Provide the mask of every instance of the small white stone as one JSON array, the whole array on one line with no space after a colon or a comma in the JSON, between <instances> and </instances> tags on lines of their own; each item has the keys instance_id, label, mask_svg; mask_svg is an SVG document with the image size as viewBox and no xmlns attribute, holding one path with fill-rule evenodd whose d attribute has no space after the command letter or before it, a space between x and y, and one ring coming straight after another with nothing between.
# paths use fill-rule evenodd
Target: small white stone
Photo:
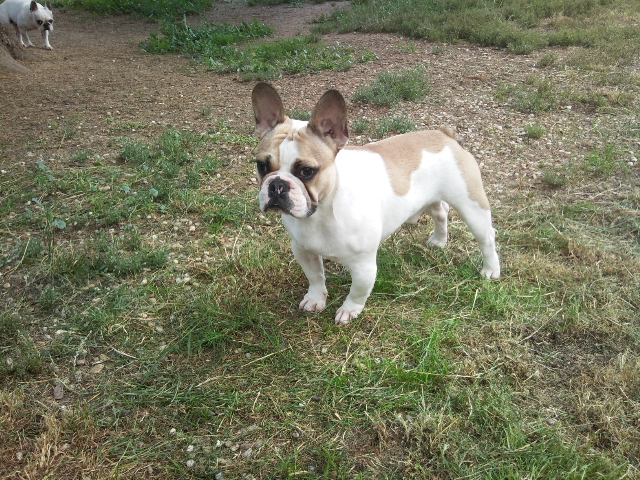
<instances>
[{"instance_id":1,"label":"small white stone","mask_svg":"<svg viewBox=\"0 0 640 480\"><path fill-rule=\"evenodd\" d=\"M186 466L189 468L193 468L195 465L195 461L191 459L186 462Z\"/></svg>"}]
</instances>

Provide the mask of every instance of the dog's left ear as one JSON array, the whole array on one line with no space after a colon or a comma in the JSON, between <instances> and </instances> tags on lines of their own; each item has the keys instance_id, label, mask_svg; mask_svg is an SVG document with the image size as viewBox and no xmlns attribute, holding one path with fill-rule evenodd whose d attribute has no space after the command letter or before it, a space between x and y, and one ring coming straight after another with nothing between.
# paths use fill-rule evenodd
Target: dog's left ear
<instances>
[{"instance_id":1,"label":"dog's left ear","mask_svg":"<svg viewBox=\"0 0 640 480\"><path fill-rule=\"evenodd\" d=\"M33 12L37 10L38 9L38 5L37 2L33 1L30 4L30 11Z\"/></svg>"},{"instance_id":2,"label":"dog's left ear","mask_svg":"<svg viewBox=\"0 0 640 480\"><path fill-rule=\"evenodd\" d=\"M333 143L338 151L348 143L347 110L345 100L341 94L336 90L328 90L320 99L316 105L309 123L309 127L327 143Z\"/></svg>"},{"instance_id":3,"label":"dog's left ear","mask_svg":"<svg viewBox=\"0 0 640 480\"><path fill-rule=\"evenodd\" d=\"M252 92L252 103L256 124L256 131L261 138L268 130L273 128L277 125L284 122L285 117L283 103L278 93L272 85L260 81L254 88Z\"/></svg>"},{"instance_id":4,"label":"dog's left ear","mask_svg":"<svg viewBox=\"0 0 640 480\"><path fill-rule=\"evenodd\" d=\"M47 1L45 5L46 6L48 10L52 11L52 6L50 1Z\"/></svg>"}]
</instances>

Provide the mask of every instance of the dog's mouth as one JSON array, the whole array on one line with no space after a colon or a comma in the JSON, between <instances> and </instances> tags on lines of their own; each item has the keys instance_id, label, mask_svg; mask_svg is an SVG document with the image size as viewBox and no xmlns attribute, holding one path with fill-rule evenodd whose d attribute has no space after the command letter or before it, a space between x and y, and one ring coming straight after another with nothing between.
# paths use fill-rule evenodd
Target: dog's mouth
<instances>
[{"instance_id":1,"label":"dog's mouth","mask_svg":"<svg viewBox=\"0 0 640 480\"><path fill-rule=\"evenodd\" d=\"M270 199L268 203L261 209L265 212L278 212L298 218L306 218L314 214L317 209L317 203L312 203L304 212L300 212L299 210L290 199L283 200L277 199Z\"/></svg>"},{"instance_id":2,"label":"dog's mouth","mask_svg":"<svg viewBox=\"0 0 640 480\"><path fill-rule=\"evenodd\" d=\"M263 188L260 195L261 201L261 208L264 212L271 211L275 211L292 216L296 218L306 218L312 215L317 210L317 203L311 200L308 193L301 182L292 182L276 176L266 185Z\"/></svg>"}]
</instances>

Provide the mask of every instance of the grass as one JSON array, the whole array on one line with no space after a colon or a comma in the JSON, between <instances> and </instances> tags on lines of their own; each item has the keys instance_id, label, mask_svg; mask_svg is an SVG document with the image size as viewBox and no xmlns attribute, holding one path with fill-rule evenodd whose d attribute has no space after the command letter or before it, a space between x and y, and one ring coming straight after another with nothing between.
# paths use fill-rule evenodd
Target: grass
<instances>
[{"instance_id":1,"label":"grass","mask_svg":"<svg viewBox=\"0 0 640 480\"><path fill-rule=\"evenodd\" d=\"M635 79L624 72L567 69L565 50L554 50L555 57L539 62L540 71L517 90L504 78L500 105L491 105L513 124L493 137L464 145L473 150L492 147L523 169L528 151L553 141L553 159L537 158L541 179L508 183L485 166L504 273L500 280L488 282L478 276L481 257L469 232L456 215L451 216L449 247L442 250L425 247L431 229L428 220L403 228L380 247L375 288L361 317L347 328L336 327L331 318L351 286L345 269L327 261L328 311L310 315L297 310L306 282L290 251L288 235L278 221L257 211L251 154L257 143L249 109L242 127L234 127L214 106L194 106L206 128L159 130L145 120L104 121L110 157L82 144L83 118L60 119L49 131L48 144L3 145L0 209L0 477L13 478L311 478L634 479L640 475L640 376L640 332L637 312L640 305L640 193L637 169L626 162L638 156ZM350 128L353 133L384 136L416 127L407 114L354 103ZM565 108L583 89L567 85L585 76L609 88L615 81L631 99L599 107L578 101L570 111ZM401 99L403 112L422 113L429 84L424 71L417 71L424 87L416 97ZM574 117L589 120L589 134L569 128ZM289 115L308 119L310 106L303 100ZM36 157L22 169L13 165L30 152ZM58 161L44 154L52 144ZM519 148L514 140L527 136Z\"/></svg>"},{"instance_id":2,"label":"grass","mask_svg":"<svg viewBox=\"0 0 640 480\"><path fill-rule=\"evenodd\" d=\"M98 478L132 477L141 469L163 478L241 475L352 478L355 470L361 478L400 477L565 478L620 478L632 470L638 435L637 425L615 419L630 418L637 407L637 326L634 320L639 302L637 224L622 221L603 198L580 205L538 204L534 198L499 208L501 253L508 273L500 282L484 282L476 274L480 258L458 248L470 242L468 231L454 218L451 225L453 248L433 251L424 247L428 229L415 225L383 244L379 256L379 275L363 319L348 329L333 326L326 315L305 315L294 311L305 285L300 269L292 263L284 229L264 224L246 210L252 206L253 189L233 196L209 196L188 214L201 219L199 242L175 250L175 240L189 236L181 192L201 187L188 181L189 171L206 158L206 141L245 144L249 139L220 124L206 137L169 129L149 143L127 141L122 144L118 179L113 188L74 190L86 185L104 185L117 174L101 166L75 175L39 166L14 185L5 205L45 187L50 193L43 210L12 220L12 229L36 231L28 243L9 241L3 253L3 278L15 282L10 272L28 273L30 288L17 286L0 318L2 369L0 399L4 474L18 470L33 477L70 472L90 465ZM617 153L608 148L588 156L584 169L573 172L586 180L622 174L608 166ZM343 269L327 263L332 311L350 287ZM146 216L136 216L140 204L126 202L133 192L153 188L161 179L168 193L146 196ZM92 207L92 237L78 243L74 218ZM30 400L44 389L48 398L57 384L68 409L60 416L58 403L39 404ZM64 199L73 192L84 194L74 213ZM630 193L626 200L627 219L640 202ZM47 218L65 219L65 228L46 228ZM530 396L556 398L543 410ZM116 204L125 211L114 224L109 219ZM35 460L65 442L44 464ZM575 371L587 372L575 388ZM216 173L221 166L214 164L200 172ZM370 451L375 452L375 465L366 463ZM111 209L95 209L98 198Z\"/></svg>"},{"instance_id":3,"label":"grass","mask_svg":"<svg viewBox=\"0 0 640 480\"><path fill-rule=\"evenodd\" d=\"M410 70L381 72L370 85L361 86L354 94L353 98L354 102L369 103L386 106L392 106L396 105L402 101L415 101L423 99L430 90L429 80L424 67L420 66Z\"/></svg>"},{"instance_id":4,"label":"grass","mask_svg":"<svg viewBox=\"0 0 640 480\"><path fill-rule=\"evenodd\" d=\"M324 70L335 71L347 71L356 64L371 61L377 58L374 54L368 51L357 53L354 48L337 43L331 46L326 46L317 35L279 40L267 43L250 44L242 49L237 46L252 39L262 38L272 34L274 28L259 24L255 19L253 23L242 23L236 26L209 24L203 24L195 28L189 27L186 23L180 24L165 23L162 27L162 38L154 33L148 41L141 44L143 50L153 54L178 53L188 55L211 70L222 73L239 73L241 80L270 80L285 74L309 74Z\"/></svg>"},{"instance_id":5,"label":"grass","mask_svg":"<svg viewBox=\"0 0 640 480\"><path fill-rule=\"evenodd\" d=\"M140 1L122 0L57 0L53 2L54 7L58 7L62 6L77 9L84 9L102 15L121 15L130 14L153 19L172 19L181 17L185 15L192 15L202 13L211 7L211 1L205 0L144 0Z\"/></svg>"},{"instance_id":6,"label":"grass","mask_svg":"<svg viewBox=\"0 0 640 480\"><path fill-rule=\"evenodd\" d=\"M325 33L330 31L347 32L353 31L398 33L413 38L422 38L435 42L452 42L467 41L484 46L494 46L507 49L518 54L527 54L548 46L581 46L606 50L609 55L608 63L628 62L628 51L637 50L640 36L632 21L640 8L636 2L624 2L620 0L594 1L588 0L551 2L540 0L524 3L514 0L495 2L483 0L473 0L468 2L412 0L408 1L383 0L354 2L352 8L338 11L329 16L317 19L317 31ZM616 51L611 45L622 43L625 48Z\"/></svg>"}]
</instances>

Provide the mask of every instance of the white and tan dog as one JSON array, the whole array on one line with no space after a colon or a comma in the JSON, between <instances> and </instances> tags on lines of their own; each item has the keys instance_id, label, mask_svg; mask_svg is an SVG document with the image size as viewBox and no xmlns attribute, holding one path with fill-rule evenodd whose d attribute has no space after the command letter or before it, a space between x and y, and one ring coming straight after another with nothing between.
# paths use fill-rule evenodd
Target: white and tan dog
<instances>
[{"instance_id":1,"label":"white and tan dog","mask_svg":"<svg viewBox=\"0 0 640 480\"><path fill-rule=\"evenodd\" d=\"M0 24L8 31L13 27L20 45L24 47L32 47L33 45L28 36L28 31L36 30L40 30L44 41L45 49L52 50L49 40L49 33L53 31L53 15L50 1L46 1L46 7L34 1L26 0L5 0L0 6Z\"/></svg>"},{"instance_id":2,"label":"white and tan dog","mask_svg":"<svg viewBox=\"0 0 640 480\"><path fill-rule=\"evenodd\" d=\"M431 215L435 223L435 230L428 243L442 247L447 243L447 219L449 204L455 208L480 244L484 264L481 273L488 278L499 278L500 268L488 200L484 191L478 165L472 155L465 150L445 131L418 131L357 147L346 147L348 136L346 103L337 90L328 90L316 105L309 122L290 119L285 114L280 96L270 84L258 83L253 90L252 101L260 143L257 154L257 170L261 185L259 197L261 211L281 211L284 224L291 236L293 252L309 281L309 288L299 307L307 311L320 311L325 308L327 295L322 257L339 262L350 270L352 281L351 291L335 316L336 324L347 324L361 313L374 285L377 271L376 257L380 243L395 232L405 222L415 223L423 212Z\"/></svg>"}]
</instances>

